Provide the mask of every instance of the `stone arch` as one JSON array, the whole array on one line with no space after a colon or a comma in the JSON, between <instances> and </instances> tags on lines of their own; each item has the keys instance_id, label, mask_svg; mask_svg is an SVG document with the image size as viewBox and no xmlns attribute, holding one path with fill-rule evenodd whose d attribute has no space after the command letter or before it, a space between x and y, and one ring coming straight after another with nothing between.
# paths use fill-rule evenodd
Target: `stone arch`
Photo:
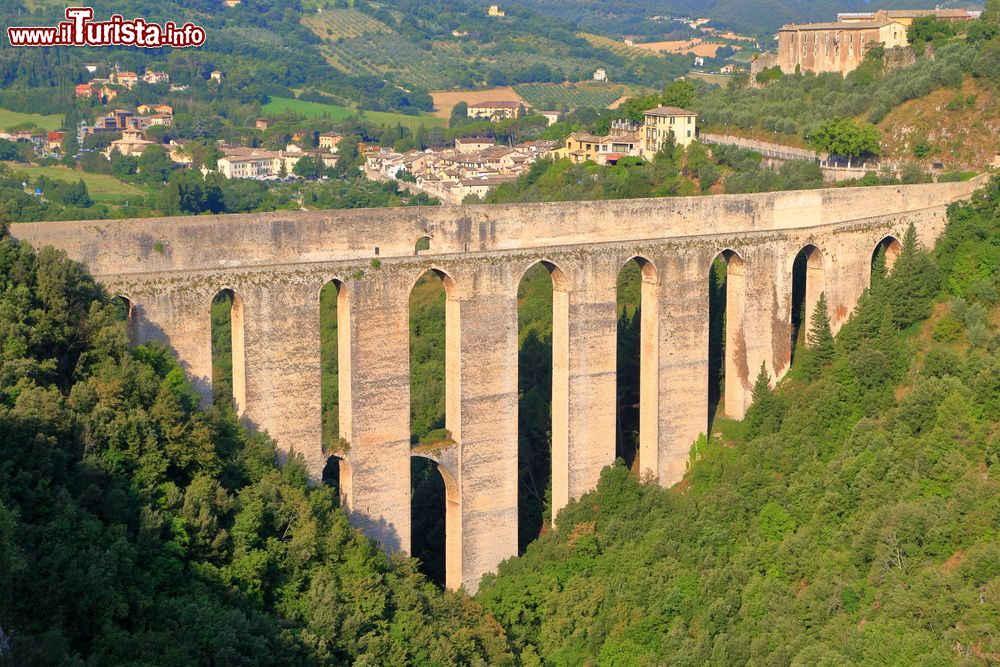
<instances>
[{"instance_id":1,"label":"stone arch","mask_svg":"<svg viewBox=\"0 0 1000 667\"><path fill-rule=\"evenodd\" d=\"M518 498L519 551L523 551L544 527L543 510L545 489L551 484L552 519L568 501L569 495L569 282L563 269L554 261L544 258L531 262L521 271L515 288L518 302L518 395L518 438L522 445L518 461L519 475ZM550 291L546 290L543 301L551 296L551 307L543 317L551 318L551 337L549 346L529 328L536 325L526 320L525 301L531 294L524 292L539 275L547 275Z\"/></svg>"},{"instance_id":2,"label":"stone arch","mask_svg":"<svg viewBox=\"0 0 1000 667\"><path fill-rule=\"evenodd\" d=\"M711 291L718 261L724 262L725 268L723 277L725 288L722 294L726 306L718 313L720 321L712 322L713 294L709 294L709 352L713 352L713 324L721 326L719 345L722 355L717 361L720 375L724 378L721 396L714 396L716 408L721 401L728 417L741 419L744 412L744 394L746 390L747 365L743 322L746 292L746 283L745 279L746 265L744 258L732 248L726 248L714 256L707 272ZM713 388L709 386L709 422L714 417ZM709 383L714 382L718 378L713 378L712 364L710 360Z\"/></svg>"},{"instance_id":3,"label":"stone arch","mask_svg":"<svg viewBox=\"0 0 1000 667\"><path fill-rule=\"evenodd\" d=\"M885 271L886 275L890 274L894 265L902 251L902 246L899 240L893 235L887 235L878 242L872 252L871 259L871 267L872 273L874 273L878 257L880 253L884 255L885 263Z\"/></svg>"},{"instance_id":4,"label":"stone arch","mask_svg":"<svg viewBox=\"0 0 1000 667\"><path fill-rule=\"evenodd\" d=\"M792 295L790 307L790 341L789 366L794 359L796 347L800 338L807 340L810 333L812 316L821 295L825 290L825 272L826 258L822 251L813 243L805 245L797 252L792 261Z\"/></svg>"},{"instance_id":5,"label":"stone arch","mask_svg":"<svg viewBox=\"0 0 1000 667\"><path fill-rule=\"evenodd\" d=\"M458 440L461 430L460 354L461 332L460 324L461 310L461 300L457 283L447 271L437 267L431 267L421 271L412 284L409 293L411 301L414 291L426 276L433 276L440 280L445 292L445 359L444 368L445 402L444 427L453 439ZM411 328L412 326L412 307L408 305L411 310Z\"/></svg>"},{"instance_id":6,"label":"stone arch","mask_svg":"<svg viewBox=\"0 0 1000 667\"><path fill-rule=\"evenodd\" d=\"M242 416L246 408L246 363L245 340L245 307L243 297L232 288L226 287L217 292L212 301L213 309L217 304L228 301L229 305L229 324L230 331L229 340L231 360L232 403L237 416ZM216 341L213 334L213 363L217 352L215 343L220 341Z\"/></svg>"},{"instance_id":7,"label":"stone arch","mask_svg":"<svg viewBox=\"0 0 1000 667\"><path fill-rule=\"evenodd\" d=\"M414 254L418 256L422 252L430 251L431 249L432 237L427 234L423 234L414 241Z\"/></svg>"},{"instance_id":8,"label":"stone arch","mask_svg":"<svg viewBox=\"0 0 1000 667\"><path fill-rule=\"evenodd\" d=\"M126 332L130 344L136 344L138 341L138 308L134 301L129 297L123 294L118 294L111 299L116 305L126 325Z\"/></svg>"},{"instance_id":9,"label":"stone arch","mask_svg":"<svg viewBox=\"0 0 1000 667\"><path fill-rule=\"evenodd\" d=\"M619 271L618 300L620 308L627 307L621 296L621 277L631 262L639 268L639 303L640 319L637 339L638 363L638 378L623 377L621 372L617 374L618 390L615 395L622 397L623 384L628 385L630 396L635 389L634 382L638 381L636 405L631 407L638 410L638 445L632 467L636 472L656 471L659 411L658 389L659 383L658 333L659 321L659 278L654 263L646 257L637 254L625 261ZM617 406L619 441L622 436L623 409L629 406ZM619 370L630 365L623 359L620 348L622 337L619 331L618 339L619 343L618 362Z\"/></svg>"},{"instance_id":10,"label":"stone arch","mask_svg":"<svg viewBox=\"0 0 1000 667\"><path fill-rule=\"evenodd\" d=\"M444 519L444 543L443 548L444 566L444 586L451 591L461 587L463 583L461 513L460 487L454 474L437 456L429 452L412 452L410 460L422 460L427 462L437 470L443 483ZM420 540L411 535L411 544L420 545Z\"/></svg>"}]
</instances>

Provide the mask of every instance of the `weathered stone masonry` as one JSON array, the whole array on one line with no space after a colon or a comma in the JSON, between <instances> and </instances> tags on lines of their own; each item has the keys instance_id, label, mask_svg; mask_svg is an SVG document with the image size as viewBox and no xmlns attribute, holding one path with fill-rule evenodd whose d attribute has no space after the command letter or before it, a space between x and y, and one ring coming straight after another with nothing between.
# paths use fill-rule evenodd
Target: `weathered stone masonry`
<instances>
[{"instance_id":1,"label":"weathered stone masonry","mask_svg":"<svg viewBox=\"0 0 1000 667\"><path fill-rule=\"evenodd\" d=\"M526 269L544 261L554 281L553 500L556 510L594 487L601 470L615 455L616 279L625 262L638 257L643 268L640 462L666 486L683 477L691 445L707 424L708 268L724 250L730 264L726 412L739 418L749 403L752 380L762 361L776 378L788 369L793 260L810 245L807 306L825 290L836 329L844 322L869 282L872 250L887 237L899 238L912 221L922 242L930 245L944 227L946 205L969 195L975 183L946 184L625 201L310 212L12 225L13 234L38 246L51 245L86 263L99 281L131 302L137 341L161 340L170 346L206 401L211 395L210 303L226 287L238 297L235 370L237 401L246 421L272 435L282 450L300 452L318 477L327 459L321 450L319 292L329 280L339 280L340 431L350 444L341 484L351 519L389 550L408 550L410 542L409 292L421 273L432 268L445 277L447 293L447 424L457 444L426 456L438 460L447 485L447 585L475 590L482 575L517 552L517 288ZM431 250L414 251L417 238L430 236Z\"/></svg>"}]
</instances>

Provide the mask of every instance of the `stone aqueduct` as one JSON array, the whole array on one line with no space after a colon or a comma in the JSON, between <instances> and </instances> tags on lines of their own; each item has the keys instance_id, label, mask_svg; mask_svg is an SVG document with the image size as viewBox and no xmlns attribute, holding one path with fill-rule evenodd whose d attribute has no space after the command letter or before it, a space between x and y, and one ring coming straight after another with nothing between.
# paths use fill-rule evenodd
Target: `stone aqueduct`
<instances>
[{"instance_id":1,"label":"stone aqueduct","mask_svg":"<svg viewBox=\"0 0 1000 667\"><path fill-rule=\"evenodd\" d=\"M437 271L446 284L446 424L456 444L424 456L437 460L446 484L446 584L475 591L482 575L517 552L518 344L517 289L525 270L542 261L553 277L552 497L555 511L594 487L602 468L615 460L617 276L624 263L636 258L642 267L640 407L640 464L666 486L682 479L691 444L707 427L708 270L720 252L729 261L725 409L741 417L750 400L750 387L761 362L778 378L789 368L793 261L803 248L808 250L806 308L825 291L835 330L844 322L869 282L873 249L887 238L899 238L912 221L923 243L931 244L943 229L947 204L970 195L975 183L616 201L309 212L12 225L12 234L37 246L51 245L84 262L108 290L129 299L134 339L165 341L207 400L211 394L210 303L221 288L233 291L234 397L247 423L268 431L282 449L302 453L318 478L327 459L321 448L319 292L328 281L338 280L340 430L350 446L341 466L341 491L352 521L389 551L410 549L410 405L408 296L424 271ZM430 250L414 251L416 240L429 236Z\"/></svg>"}]
</instances>

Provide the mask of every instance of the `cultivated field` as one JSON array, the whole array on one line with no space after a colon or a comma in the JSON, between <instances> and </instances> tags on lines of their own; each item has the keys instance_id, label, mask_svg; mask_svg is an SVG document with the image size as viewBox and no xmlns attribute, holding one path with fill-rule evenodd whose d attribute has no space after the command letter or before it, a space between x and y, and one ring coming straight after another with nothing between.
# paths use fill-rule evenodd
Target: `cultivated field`
<instances>
[{"instance_id":1,"label":"cultivated field","mask_svg":"<svg viewBox=\"0 0 1000 667\"><path fill-rule=\"evenodd\" d=\"M335 40L339 38L353 38L370 33L389 33L393 30L383 23L357 10L340 8L338 9L324 9L320 12L304 15L300 21L320 38L326 40Z\"/></svg>"},{"instance_id":2,"label":"cultivated field","mask_svg":"<svg viewBox=\"0 0 1000 667\"><path fill-rule=\"evenodd\" d=\"M583 107L606 108L624 95L625 87L619 84L595 82L576 84L539 83L521 84L514 87L515 92L537 109L546 110L557 110L565 107L571 109Z\"/></svg>"},{"instance_id":3,"label":"cultivated field","mask_svg":"<svg viewBox=\"0 0 1000 667\"><path fill-rule=\"evenodd\" d=\"M686 41L669 41L642 43L636 43L635 47L658 53L689 54L706 57L714 57L718 49L722 48L726 44L714 43L707 43L699 39L693 39Z\"/></svg>"},{"instance_id":4,"label":"cultivated field","mask_svg":"<svg viewBox=\"0 0 1000 667\"><path fill-rule=\"evenodd\" d=\"M649 56L649 51L635 46L630 46L621 42L603 36L587 33L577 33L576 36L585 39L594 46L600 48L605 48L622 57L630 59L640 58Z\"/></svg>"},{"instance_id":5,"label":"cultivated field","mask_svg":"<svg viewBox=\"0 0 1000 667\"><path fill-rule=\"evenodd\" d=\"M527 101L511 87L507 86L482 90L452 91L434 91L430 93L434 101L435 110L432 114L441 118L449 118L453 107L460 102L475 103L487 101Z\"/></svg>"},{"instance_id":6,"label":"cultivated field","mask_svg":"<svg viewBox=\"0 0 1000 667\"><path fill-rule=\"evenodd\" d=\"M279 97L272 97L270 102L261 109L266 114L279 114L287 110L307 118L328 118L332 120L342 120L352 115L363 115L364 119L377 124L393 126L397 124L413 129L422 125L431 126L442 126L446 123L441 119L430 115L413 116L386 112L372 111L356 111L347 107Z\"/></svg>"},{"instance_id":7,"label":"cultivated field","mask_svg":"<svg viewBox=\"0 0 1000 667\"><path fill-rule=\"evenodd\" d=\"M33 114L11 111L4 109L0 109L0 128L4 129L16 126L25 123L30 122L49 131L56 131L61 125L63 120L63 116L58 114L48 115Z\"/></svg>"}]
</instances>

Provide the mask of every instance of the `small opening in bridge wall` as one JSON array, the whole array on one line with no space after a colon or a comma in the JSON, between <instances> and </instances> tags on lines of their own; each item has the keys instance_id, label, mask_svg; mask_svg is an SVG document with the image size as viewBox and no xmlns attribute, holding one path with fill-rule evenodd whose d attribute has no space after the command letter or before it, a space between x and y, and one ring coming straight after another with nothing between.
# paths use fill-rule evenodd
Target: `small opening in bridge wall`
<instances>
[{"instance_id":1,"label":"small opening in bridge wall","mask_svg":"<svg viewBox=\"0 0 1000 667\"><path fill-rule=\"evenodd\" d=\"M709 434L720 406L726 415L733 418L743 418L743 387L738 370L739 339L742 334L745 281L744 277L745 269L743 259L732 250L725 250L714 259L708 274L709 319L708 382Z\"/></svg>"},{"instance_id":2,"label":"small opening in bridge wall","mask_svg":"<svg viewBox=\"0 0 1000 667\"><path fill-rule=\"evenodd\" d=\"M878 243L872 253L872 264L871 279L873 284L883 277L891 273L892 269L902 250L901 244L894 236L887 236Z\"/></svg>"},{"instance_id":3,"label":"small opening in bridge wall","mask_svg":"<svg viewBox=\"0 0 1000 667\"><path fill-rule=\"evenodd\" d=\"M617 337L616 454L637 475L642 468L655 469L655 429L657 402L656 391L658 358L656 345L657 311L657 278L655 268L649 261L641 257L635 257L624 265L619 273L617 285L618 331ZM641 455L643 443L647 443L649 450L644 462Z\"/></svg>"},{"instance_id":4,"label":"small opening in bridge wall","mask_svg":"<svg viewBox=\"0 0 1000 667\"><path fill-rule=\"evenodd\" d=\"M117 317L126 324L126 331L130 344L137 344L137 311L135 306L130 299L122 295L118 295L111 300L115 308Z\"/></svg>"},{"instance_id":5,"label":"small opening in bridge wall","mask_svg":"<svg viewBox=\"0 0 1000 667\"><path fill-rule=\"evenodd\" d=\"M212 346L212 376L213 400L218 405L230 405L238 415L242 415L246 405L245 352L244 341L244 306L243 299L231 289L223 289L214 297L211 306Z\"/></svg>"},{"instance_id":6,"label":"small opening in bridge wall","mask_svg":"<svg viewBox=\"0 0 1000 667\"><path fill-rule=\"evenodd\" d=\"M431 248L431 238L425 235L418 238L415 244L415 254L419 254L423 251L429 251Z\"/></svg>"},{"instance_id":7,"label":"small opening in bridge wall","mask_svg":"<svg viewBox=\"0 0 1000 667\"><path fill-rule=\"evenodd\" d=\"M819 299L825 288L824 258L822 252L814 245L806 245L795 257L792 268L792 300L790 316L791 329L790 350L790 364L794 362L797 355L807 343L811 325L811 319Z\"/></svg>"},{"instance_id":8,"label":"small opening in bridge wall","mask_svg":"<svg viewBox=\"0 0 1000 667\"><path fill-rule=\"evenodd\" d=\"M564 506L568 495L568 398L568 303L566 279L561 270L550 262L538 262L526 271L518 285L519 385L518 438L519 444L518 467L519 474L518 497L519 554L552 523L553 512Z\"/></svg>"},{"instance_id":9,"label":"small opening in bridge wall","mask_svg":"<svg viewBox=\"0 0 1000 667\"><path fill-rule=\"evenodd\" d=\"M377 256L381 255L380 254L380 247L376 246L374 249L374 254Z\"/></svg>"}]
</instances>

